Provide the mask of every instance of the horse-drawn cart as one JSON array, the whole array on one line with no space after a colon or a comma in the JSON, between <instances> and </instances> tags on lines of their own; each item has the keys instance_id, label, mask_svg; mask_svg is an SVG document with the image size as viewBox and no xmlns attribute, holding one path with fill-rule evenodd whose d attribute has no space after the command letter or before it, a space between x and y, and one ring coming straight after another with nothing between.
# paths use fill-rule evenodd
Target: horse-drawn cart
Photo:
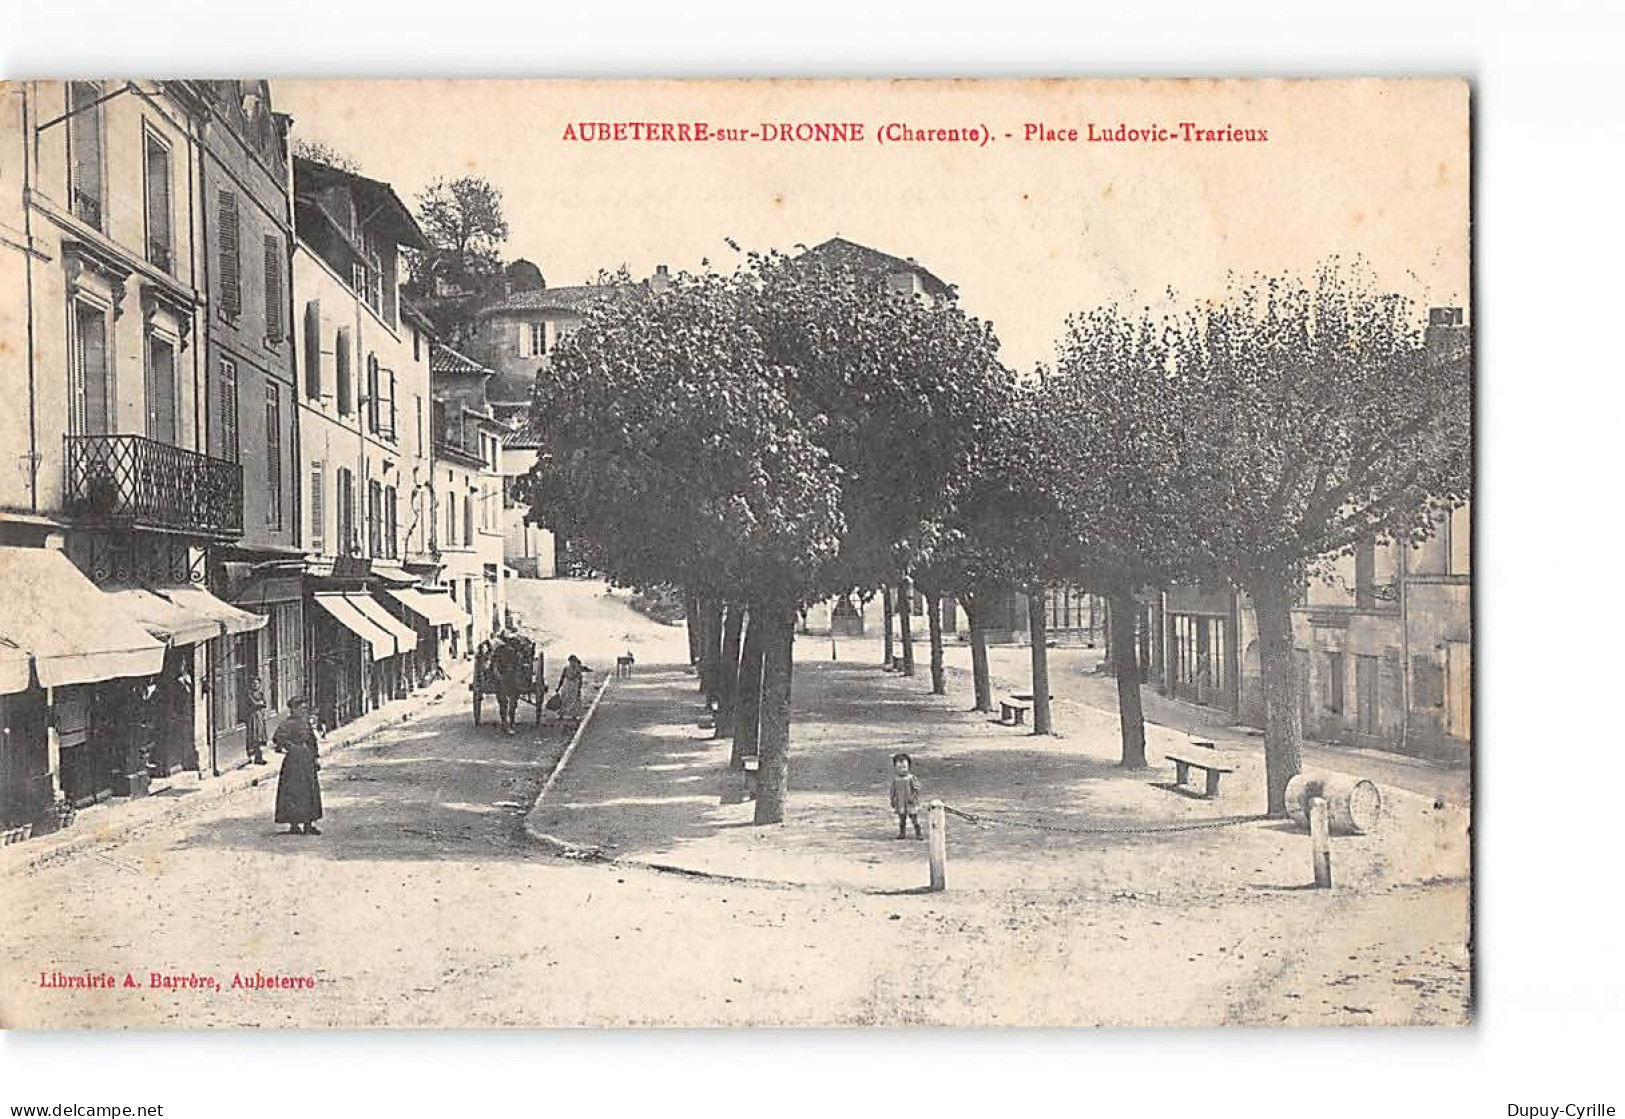
<instances>
[{"instance_id":1,"label":"horse-drawn cart","mask_svg":"<svg viewBox=\"0 0 1625 1119\"><path fill-rule=\"evenodd\" d=\"M508 661L508 670L515 674L518 701L533 705L535 725L540 725L545 707L547 688L545 681L545 655L527 638L520 638L517 643L521 647L513 654L508 656L495 652L491 642L482 643L476 654L474 671L470 684L474 725L481 726L483 701L487 696L496 699L500 696L502 666L497 662Z\"/></svg>"}]
</instances>

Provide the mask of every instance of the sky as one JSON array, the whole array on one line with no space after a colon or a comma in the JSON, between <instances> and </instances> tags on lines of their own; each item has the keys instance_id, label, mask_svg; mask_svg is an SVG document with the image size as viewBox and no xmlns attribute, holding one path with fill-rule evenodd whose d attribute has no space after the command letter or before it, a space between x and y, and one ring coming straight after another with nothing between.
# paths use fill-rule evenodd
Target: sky
<instances>
[{"instance_id":1,"label":"sky","mask_svg":"<svg viewBox=\"0 0 1625 1119\"><path fill-rule=\"evenodd\" d=\"M732 264L728 238L748 249L792 249L839 236L917 261L958 288L965 310L993 323L1006 361L1021 371L1051 358L1068 314L1105 302L1156 302L1169 287L1186 299L1220 294L1230 273L1308 271L1327 256L1364 257L1382 284L1427 305L1465 305L1469 289L1469 141L1467 84L1457 81L584 81L289 81L273 82L273 105L294 118L294 136L327 143L353 156L369 176L391 182L408 205L435 178L480 175L501 189L511 234L504 255L536 261L551 286L580 283L625 263L635 275ZM859 143L587 143L564 138L572 122L699 122L748 130L783 122L857 122L866 129ZM1164 143L1025 140L1028 124L1062 132L1162 126L1181 137ZM879 143L886 125L986 132L988 143ZM1183 123L1210 130L1231 126L1267 132L1263 142L1186 142Z\"/></svg>"}]
</instances>

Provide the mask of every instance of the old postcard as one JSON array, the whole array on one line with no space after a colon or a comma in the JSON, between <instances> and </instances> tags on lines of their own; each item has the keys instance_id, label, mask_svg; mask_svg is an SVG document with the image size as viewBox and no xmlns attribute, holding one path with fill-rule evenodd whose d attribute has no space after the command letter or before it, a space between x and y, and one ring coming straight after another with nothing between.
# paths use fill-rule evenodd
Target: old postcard
<instances>
[{"instance_id":1,"label":"old postcard","mask_svg":"<svg viewBox=\"0 0 1625 1119\"><path fill-rule=\"evenodd\" d=\"M1473 416L1469 87L1460 80L570 81L105 80L0 85L0 907L0 1023L9 1028L912 1025L1462 1025L1472 1018Z\"/></svg>"}]
</instances>

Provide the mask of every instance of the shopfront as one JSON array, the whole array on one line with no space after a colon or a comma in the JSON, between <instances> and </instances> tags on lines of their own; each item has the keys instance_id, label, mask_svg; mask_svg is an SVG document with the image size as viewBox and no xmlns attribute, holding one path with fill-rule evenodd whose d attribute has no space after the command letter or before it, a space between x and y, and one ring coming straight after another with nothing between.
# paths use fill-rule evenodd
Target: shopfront
<instances>
[{"instance_id":1,"label":"shopfront","mask_svg":"<svg viewBox=\"0 0 1625 1119\"><path fill-rule=\"evenodd\" d=\"M0 802L8 820L31 817L42 826L51 818L57 798L79 807L115 795L141 796L149 786L148 754L143 748L140 704L156 691L168 650L110 596L96 587L59 549L0 546L0 576L8 595L0 626L0 691L4 696L4 737L0 752Z\"/></svg>"},{"instance_id":2,"label":"shopfront","mask_svg":"<svg viewBox=\"0 0 1625 1119\"><path fill-rule=\"evenodd\" d=\"M449 643L449 635L468 626L470 617L444 591L426 591L421 588L390 587L382 591L382 600L392 607L392 615L411 626L417 637L415 658L412 666L417 684L422 687L441 667L441 648L443 642Z\"/></svg>"}]
</instances>

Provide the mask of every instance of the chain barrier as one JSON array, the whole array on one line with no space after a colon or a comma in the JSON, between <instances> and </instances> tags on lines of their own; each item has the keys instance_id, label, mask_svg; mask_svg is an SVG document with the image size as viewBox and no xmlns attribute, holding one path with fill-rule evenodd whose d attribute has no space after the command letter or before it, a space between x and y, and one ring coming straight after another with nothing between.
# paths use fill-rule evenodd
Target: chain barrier
<instances>
[{"instance_id":1,"label":"chain barrier","mask_svg":"<svg viewBox=\"0 0 1625 1119\"><path fill-rule=\"evenodd\" d=\"M991 824L1030 828L1049 832L1085 835L1114 835L1174 833L1216 829L1263 821L1272 818L1267 814L1224 817L1209 820L1191 821L1160 825L1102 825L1090 827L1070 827L999 815L971 813L943 804L944 812L985 828Z\"/></svg>"}]
</instances>

